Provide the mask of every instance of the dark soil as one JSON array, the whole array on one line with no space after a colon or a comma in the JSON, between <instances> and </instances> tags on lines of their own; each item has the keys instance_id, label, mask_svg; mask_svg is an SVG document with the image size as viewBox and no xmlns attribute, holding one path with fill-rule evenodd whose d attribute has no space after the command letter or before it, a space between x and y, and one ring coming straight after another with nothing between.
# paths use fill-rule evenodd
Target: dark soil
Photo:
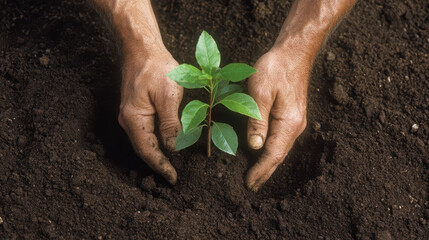
<instances>
[{"instance_id":1,"label":"dark soil","mask_svg":"<svg viewBox=\"0 0 429 240\"><path fill-rule=\"evenodd\" d=\"M428 167L429 155L429 4L424 0L391 1L375 0L361 1L335 31L317 58L309 87L308 126L283 164L259 193L249 192L244 186L243 177L257 154L248 151L244 142L246 120L242 118L225 118L239 130L242 145L236 158L216 152L212 160L205 157L204 142L172 156L172 161L179 174L178 186L171 187L135 156L124 133L116 122L120 77L120 64L113 38L96 13L82 1L0 0L0 239L386 239L429 239ZM178 61L195 63L193 51L199 34L204 29L213 34L224 56L223 63L234 62L253 63L270 48L291 5L289 1L231 0L200 1L196 0L153 0L165 42ZM414 123L420 125L416 131L410 129Z\"/></svg>"}]
</instances>

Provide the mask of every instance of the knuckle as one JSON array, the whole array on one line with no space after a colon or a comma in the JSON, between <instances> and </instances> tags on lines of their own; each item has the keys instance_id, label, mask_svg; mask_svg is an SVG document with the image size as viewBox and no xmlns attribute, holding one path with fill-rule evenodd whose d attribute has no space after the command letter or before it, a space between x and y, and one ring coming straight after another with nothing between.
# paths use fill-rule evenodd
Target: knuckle
<instances>
[{"instance_id":1,"label":"knuckle","mask_svg":"<svg viewBox=\"0 0 429 240\"><path fill-rule=\"evenodd\" d=\"M162 120L164 121L160 122L160 126L159 127L161 132L163 133L167 133L174 132L175 134L179 132L180 124L181 123L177 120L172 119L168 119L166 120Z\"/></svg>"},{"instance_id":2,"label":"knuckle","mask_svg":"<svg viewBox=\"0 0 429 240\"><path fill-rule=\"evenodd\" d=\"M160 91L153 91L154 95L153 99L155 100L155 106L157 106L158 111L169 111L172 109L178 109L182 98L182 93L177 91L171 90L164 90L164 89Z\"/></svg>"},{"instance_id":3,"label":"knuckle","mask_svg":"<svg viewBox=\"0 0 429 240\"><path fill-rule=\"evenodd\" d=\"M134 112L130 107L126 106L121 106L120 111L118 117L118 121L121 126L121 127L125 127L125 126L133 121L134 116Z\"/></svg>"},{"instance_id":4,"label":"knuckle","mask_svg":"<svg viewBox=\"0 0 429 240\"><path fill-rule=\"evenodd\" d=\"M271 99L271 92L266 90L268 89L260 86L255 86L257 87L251 87L253 88L249 89L250 94L255 100L256 101L260 103L263 102L263 103L269 101L267 100Z\"/></svg>"},{"instance_id":5,"label":"knuckle","mask_svg":"<svg viewBox=\"0 0 429 240\"><path fill-rule=\"evenodd\" d=\"M302 132L305 128L307 124L307 120L305 115L303 112L296 110L293 111L288 113L288 121L292 128L299 132Z\"/></svg>"},{"instance_id":6,"label":"knuckle","mask_svg":"<svg viewBox=\"0 0 429 240\"><path fill-rule=\"evenodd\" d=\"M252 118L250 118L249 121L249 127L251 131L257 131L259 129L264 129L268 127L268 123L266 121L254 119Z\"/></svg>"},{"instance_id":7,"label":"knuckle","mask_svg":"<svg viewBox=\"0 0 429 240\"><path fill-rule=\"evenodd\" d=\"M273 166L277 166L281 164L284 160L285 157L284 154L280 153L275 153L274 155L273 153L272 160Z\"/></svg>"}]
</instances>

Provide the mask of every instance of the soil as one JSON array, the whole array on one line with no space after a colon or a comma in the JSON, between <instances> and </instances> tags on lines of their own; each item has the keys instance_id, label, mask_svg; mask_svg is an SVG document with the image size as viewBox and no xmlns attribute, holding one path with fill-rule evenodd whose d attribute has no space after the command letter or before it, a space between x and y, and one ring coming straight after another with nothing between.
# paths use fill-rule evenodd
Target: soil
<instances>
[{"instance_id":1,"label":"soil","mask_svg":"<svg viewBox=\"0 0 429 240\"><path fill-rule=\"evenodd\" d=\"M315 62L309 88L308 113L308 126L287 158L260 192L253 193L245 189L243 178L258 154L247 150L244 142L246 118L237 117L223 119L238 129L241 142L237 158L215 152L213 159L206 159L204 141L170 157L179 174L178 184L172 188L134 155L126 136L117 123L120 82L120 63L113 38L97 14L83 1L0 0L0 239L363 239L429 239L429 207L428 196L429 150L429 4L422 0L376 0L360 1L331 36ZM153 2L166 45L179 62L195 63L193 51L199 35L204 28L218 40L224 63L243 62L252 64L271 47L291 5L291 1L229 0L200 1L196 0L161 0ZM184 102L201 93L187 90Z\"/></svg>"}]
</instances>

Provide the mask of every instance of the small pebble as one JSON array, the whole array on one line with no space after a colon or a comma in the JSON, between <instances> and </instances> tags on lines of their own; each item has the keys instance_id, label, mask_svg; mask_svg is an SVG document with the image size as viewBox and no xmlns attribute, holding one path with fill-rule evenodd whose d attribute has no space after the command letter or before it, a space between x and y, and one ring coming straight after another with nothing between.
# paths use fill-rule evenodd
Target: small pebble
<instances>
[{"instance_id":1,"label":"small pebble","mask_svg":"<svg viewBox=\"0 0 429 240\"><path fill-rule=\"evenodd\" d=\"M221 173L217 173L216 177L217 175L217 178L222 178L223 176L223 174Z\"/></svg>"},{"instance_id":2,"label":"small pebble","mask_svg":"<svg viewBox=\"0 0 429 240\"><path fill-rule=\"evenodd\" d=\"M409 76L405 76L405 80L408 81L410 80Z\"/></svg>"},{"instance_id":3,"label":"small pebble","mask_svg":"<svg viewBox=\"0 0 429 240\"><path fill-rule=\"evenodd\" d=\"M331 61L335 60L336 57L334 53L330 52L327 52L326 60Z\"/></svg>"},{"instance_id":4,"label":"small pebble","mask_svg":"<svg viewBox=\"0 0 429 240\"><path fill-rule=\"evenodd\" d=\"M419 127L419 125L415 123L415 125L414 123L411 127L411 131L410 129L411 133L416 133L418 131Z\"/></svg>"},{"instance_id":5,"label":"small pebble","mask_svg":"<svg viewBox=\"0 0 429 240\"><path fill-rule=\"evenodd\" d=\"M40 64L43 66L47 67L49 64L50 58L45 55L43 55L43 56L39 58Z\"/></svg>"},{"instance_id":6,"label":"small pebble","mask_svg":"<svg viewBox=\"0 0 429 240\"><path fill-rule=\"evenodd\" d=\"M284 212L288 210L289 206L287 200L282 200L280 203L280 210Z\"/></svg>"},{"instance_id":7,"label":"small pebble","mask_svg":"<svg viewBox=\"0 0 429 240\"><path fill-rule=\"evenodd\" d=\"M314 131L318 132L321 128L321 124L318 122L314 122L313 127Z\"/></svg>"},{"instance_id":8,"label":"small pebble","mask_svg":"<svg viewBox=\"0 0 429 240\"><path fill-rule=\"evenodd\" d=\"M3 224L3 220L0 216L0 225Z\"/></svg>"}]
</instances>

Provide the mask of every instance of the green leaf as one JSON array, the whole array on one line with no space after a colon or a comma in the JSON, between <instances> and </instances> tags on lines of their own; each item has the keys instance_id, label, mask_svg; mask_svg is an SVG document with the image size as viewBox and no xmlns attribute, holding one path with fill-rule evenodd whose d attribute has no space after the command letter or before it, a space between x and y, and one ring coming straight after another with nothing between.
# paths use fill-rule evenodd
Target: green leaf
<instances>
[{"instance_id":1,"label":"green leaf","mask_svg":"<svg viewBox=\"0 0 429 240\"><path fill-rule=\"evenodd\" d=\"M215 71L219 68L220 62L220 53L218 49L217 45L214 39L205 31L204 30L199 38L196 49L196 57L197 61L201 67L207 74L214 75Z\"/></svg>"},{"instance_id":2,"label":"green leaf","mask_svg":"<svg viewBox=\"0 0 429 240\"><path fill-rule=\"evenodd\" d=\"M220 92L224 87L228 86L229 82L230 81L224 80L219 80L217 81L216 81L213 92L213 96L214 98L212 99L216 99Z\"/></svg>"},{"instance_id":3,"label":"green leaf","mask_svg":"<svg viewBox=\"0 0 429 240\"><path fill-rule=\"evenodd\" d=\"M212 79L212 76L208 74L203 74L199 76L199 80L202 80L207 81Z\"/></svg>"},{"instance_id":4,"label":"green leaf","mask_svg":"<svg viewBox=\"0 0 429 240\"><path fill-rule=\"evenodd\" d=\"M221 99L226 97L234 93L241 92L243 92L243 87L237 84L231 84L226 86L221 89L220 90L218 94L217 98Z\"/></svg>"},{"instance_id":5,"label":"green leaf","mask_svg":"<svg viewBox=\"0 0 429 240\"><path fill-rule=\"evenodd\" d=\"M233 82L237 82L245 79L249 77L253 74L257 72L257 70L250 66L246 64L240 63L231 63L233 64L229 64L221 69L219 73L222 77L222 79L229 80Z\"/></svg>"},{"instance_id":6,"label":"green leaf","mask_svg":"<svg viewBox=\"0 0 429 240\"><path fill-rule=\"evenodd\" d=\"M185 106L184 110L183 110L181 119L183 130L183 131L186 135L188 131L191 130L199 125L206 117L206 113L209 106L209 105L198 100L193 100Z\"/></svg>"},{"instance_id":7,"label":"green leaf","mask_svg":"<svg viewBox=\"0 0 429 240\"><path fill-rule=\"evenodd\" d=\"M186 88L201 88L207 85L208 84L208 80L203 78L199 78L203 75L202 73L199 69L191 65L187 64L182 64L177 67L168 73L167 75L170 79L174 80L177 84Z\"/></svg>"},{"instance_id":8,"label":"green leaf","mask_svg":"<svg viewBox=\"0 0 429 240\"><path fill-rule=\"evenodd\" d=\"M234 130L230 125L223 123L213 122L212 131L212 140L216 147L225 152L232 155L235 155L237 150L238 144L238 139L236 134Z\"/></svg>"},{"instance_id":9,"label":"green leaf","mask_svg":"<svg viewBox=\"0 0 429 240\"><path fill-rule=\"evenodd\" d=\"M258 107L256 103L252 97L246 94L242 93L233 93L220 101L218 101L229 109L233 111L256 119L261 120L261 116Z\"/></svg>"},{"instance_id":10,"label":"green leaf","mask_svg":"<svg viewBox=\"0 0 429 240\"><path fill-rule=\"evenodd\" d=\"M188 147L192 145L197 142L201 135L203 126L199 126L191 130L186 134L182 131L180 131L176 139L176 150L178 151Z\"/></svg>"}]
</instances>

